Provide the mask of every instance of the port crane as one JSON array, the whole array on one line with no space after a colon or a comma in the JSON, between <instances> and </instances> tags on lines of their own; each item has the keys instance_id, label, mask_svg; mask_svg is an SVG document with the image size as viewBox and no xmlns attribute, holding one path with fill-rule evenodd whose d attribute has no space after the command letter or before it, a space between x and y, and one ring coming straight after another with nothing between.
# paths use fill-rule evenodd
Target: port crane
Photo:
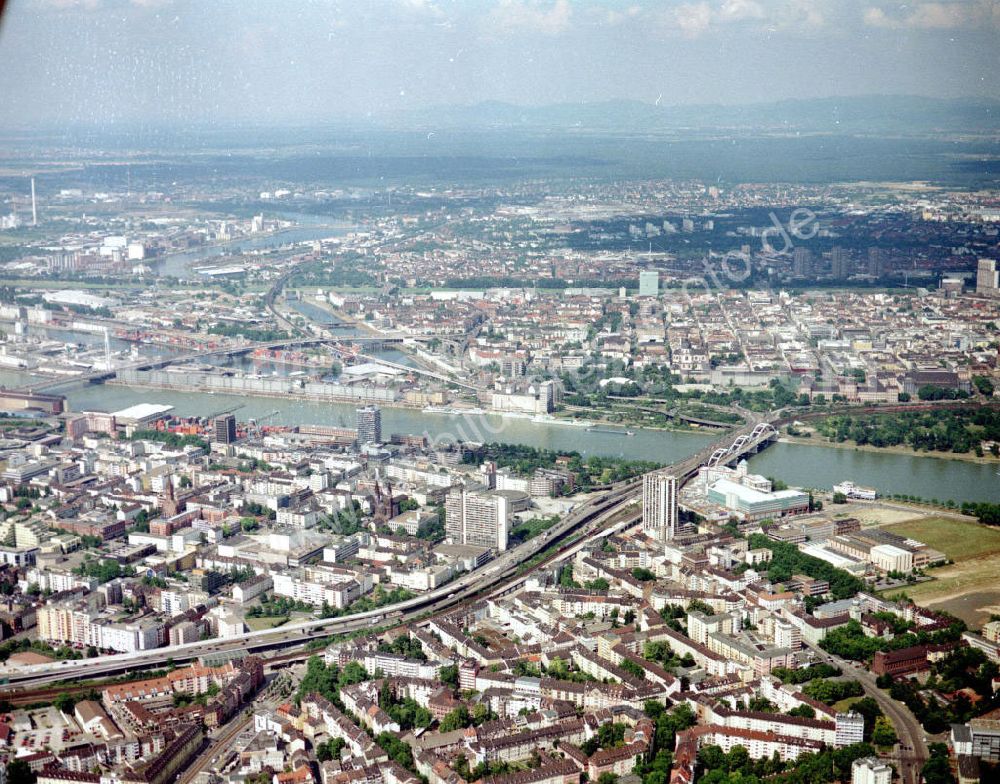
<instances>
[{"instance_id":1,"label":"port crane","mask_svg":"<svg viewBox=\"0 0 1000 784\"><path fill-rule=\"evenodd\" d=\"M251 418L248 420L247 431L248 436L255 438L260 438L262 431L261 425L279 416L280 410L274 410L269 413L259 418Z\"/></svg>"},{"instance_id":2,"label":"port crane","mask_svg":"<svg viewBox=\"0 0 1000 784\"><path fill-rule=\"evenodd\" d=\"M210 414L205 417L206 420L211 420L215 418L224 414L233 413L240 410L245 407L245 404L239 404L229 408L214 412Z\"/></svg>"}]
</instances>

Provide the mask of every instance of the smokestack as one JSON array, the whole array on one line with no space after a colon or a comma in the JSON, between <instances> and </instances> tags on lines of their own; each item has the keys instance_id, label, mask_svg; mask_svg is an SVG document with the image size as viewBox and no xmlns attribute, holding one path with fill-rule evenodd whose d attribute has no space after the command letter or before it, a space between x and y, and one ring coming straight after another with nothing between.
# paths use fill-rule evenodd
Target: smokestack
<instances>
[{"instance_id":1,"label":"smokestack","mask_svg":"<svg viewBox=\"0 0 1000 784\"><path fill-rule=\"evenodd\" d=\"M37 205L36 201L35 180L33 176L31 179L31 187L32 209L32 225L37 227Z\"/></svg>"}]
</instances>

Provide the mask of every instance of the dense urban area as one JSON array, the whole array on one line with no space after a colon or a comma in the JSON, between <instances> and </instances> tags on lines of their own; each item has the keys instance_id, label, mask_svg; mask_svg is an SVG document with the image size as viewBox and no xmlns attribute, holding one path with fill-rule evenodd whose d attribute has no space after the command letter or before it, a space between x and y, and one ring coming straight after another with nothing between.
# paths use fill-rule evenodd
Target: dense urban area
<instances>
[{"instance_id":1,"label":"dense urban area","mask_svg":"<svg viewBox=\"0 0 1000 784\"><path fill-rule=\"evenodd\" d=\"M937 783L994 780L1000 763L1000 600L994 586L1000 543L1000 272L998 192L920 183L715 183L693 179L561 177L342 186L304 172L297 178L178 167L156 177L137 159L69 166L79 152L55 148L31 161L33 174L0 176L0 751L8 784L576 784Z\"/></svg>"}]
</instances>

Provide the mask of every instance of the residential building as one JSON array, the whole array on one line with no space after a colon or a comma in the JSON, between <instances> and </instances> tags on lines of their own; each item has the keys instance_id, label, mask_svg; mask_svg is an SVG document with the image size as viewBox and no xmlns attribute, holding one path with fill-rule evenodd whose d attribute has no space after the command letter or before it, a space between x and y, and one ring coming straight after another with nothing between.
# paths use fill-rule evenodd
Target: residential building
<instances>
[{"instance_id":1,"label":"residential building","mask_svg":"<svg viewBox=\"0 0 1000 784\"><path fill-rule=\"evenodd\" d=\"M479 491L472 491L462 488L453 490L447 495L445 509L446 532L452 543L483 546L499 551L507 550L511 515L509 499L503 494Z\"/></svg>"},{"instance_id":2,"label":"residential building","mask_svg":"<svg viewBox=\"0 0 1000 784\"><path fill-rule=\"evenodd\" d=\"M678 481L676 476L660 472L653 472L643 476L643 529L650 536L660 542L667 542L673 540L677 532L678 524Z\"/></svg>"},{"instance_id":3,"label":"residential building","mask_svg":"<svg viewBox=\"0 0 1000 784\"><path fill-rule=\"evenodd\" d=\"M357 436L358 444L362 446L382 443L381 412L378 406L370 405L357 409Z\"/></svg>"}]
</instances>

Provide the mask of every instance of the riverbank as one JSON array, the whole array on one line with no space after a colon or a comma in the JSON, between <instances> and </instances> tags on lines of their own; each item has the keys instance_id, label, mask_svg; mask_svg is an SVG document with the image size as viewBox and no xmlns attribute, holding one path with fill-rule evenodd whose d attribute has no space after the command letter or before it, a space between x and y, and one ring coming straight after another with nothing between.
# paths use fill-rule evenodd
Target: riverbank
<instances>
[{"instance_id":1,"label":"riverbank","mask_svg":"<svg viewBox=\"0 0 1000 784\"><path fill-rule=\"evenodd\" d=\"M166 253L146 259L147 265L154 269L162 262L202 251L210 251L251 241L265 241L279 238L283 235L303 229L341 231L352 228L352 224L347 223L341 226L318 225L305 227L294 223L273 231L239 236L205 243L189 248ZM289 243L306 242L309 240L299 240ZM235 251L233 255L237 255L240 251Z\"/></svg>"},{"instance_id":2,"label":"riverbank","mask_svg":"<svg viewBox=\"0 0 1000 784\"><path fill-rule=\"evenodd\" d=\"M855 441L833 442L822 437L808 438L784 435L778 439L782 443L876 453L901 455L906 456L970 462L977 464L1000 464L1000 458L987 454L980 458L971 452L965 453L926 451L915 450L910 447L901 445L886 447L878 447L871 445L858 445Z\"/></svg>"},{"instance_id":3,"label":"riverbank","mask_svg":"<svg viewBox=\"0 0 1000 784\"><path fill-rule=\"evenodd\" d=\"M719 437L727 431L720 428L711 428L680 424L660 426L647 424L642 424L626 419L613 420L601 417L572 417L572 421L585 423L589 425L625 430L646 431L653 433L678 433L701 434ZM592 410L579 407L573 407L576 412L586 412ZM731 430L737 429L739 425L733 425Z\"/></svg>"}]
</instances>

